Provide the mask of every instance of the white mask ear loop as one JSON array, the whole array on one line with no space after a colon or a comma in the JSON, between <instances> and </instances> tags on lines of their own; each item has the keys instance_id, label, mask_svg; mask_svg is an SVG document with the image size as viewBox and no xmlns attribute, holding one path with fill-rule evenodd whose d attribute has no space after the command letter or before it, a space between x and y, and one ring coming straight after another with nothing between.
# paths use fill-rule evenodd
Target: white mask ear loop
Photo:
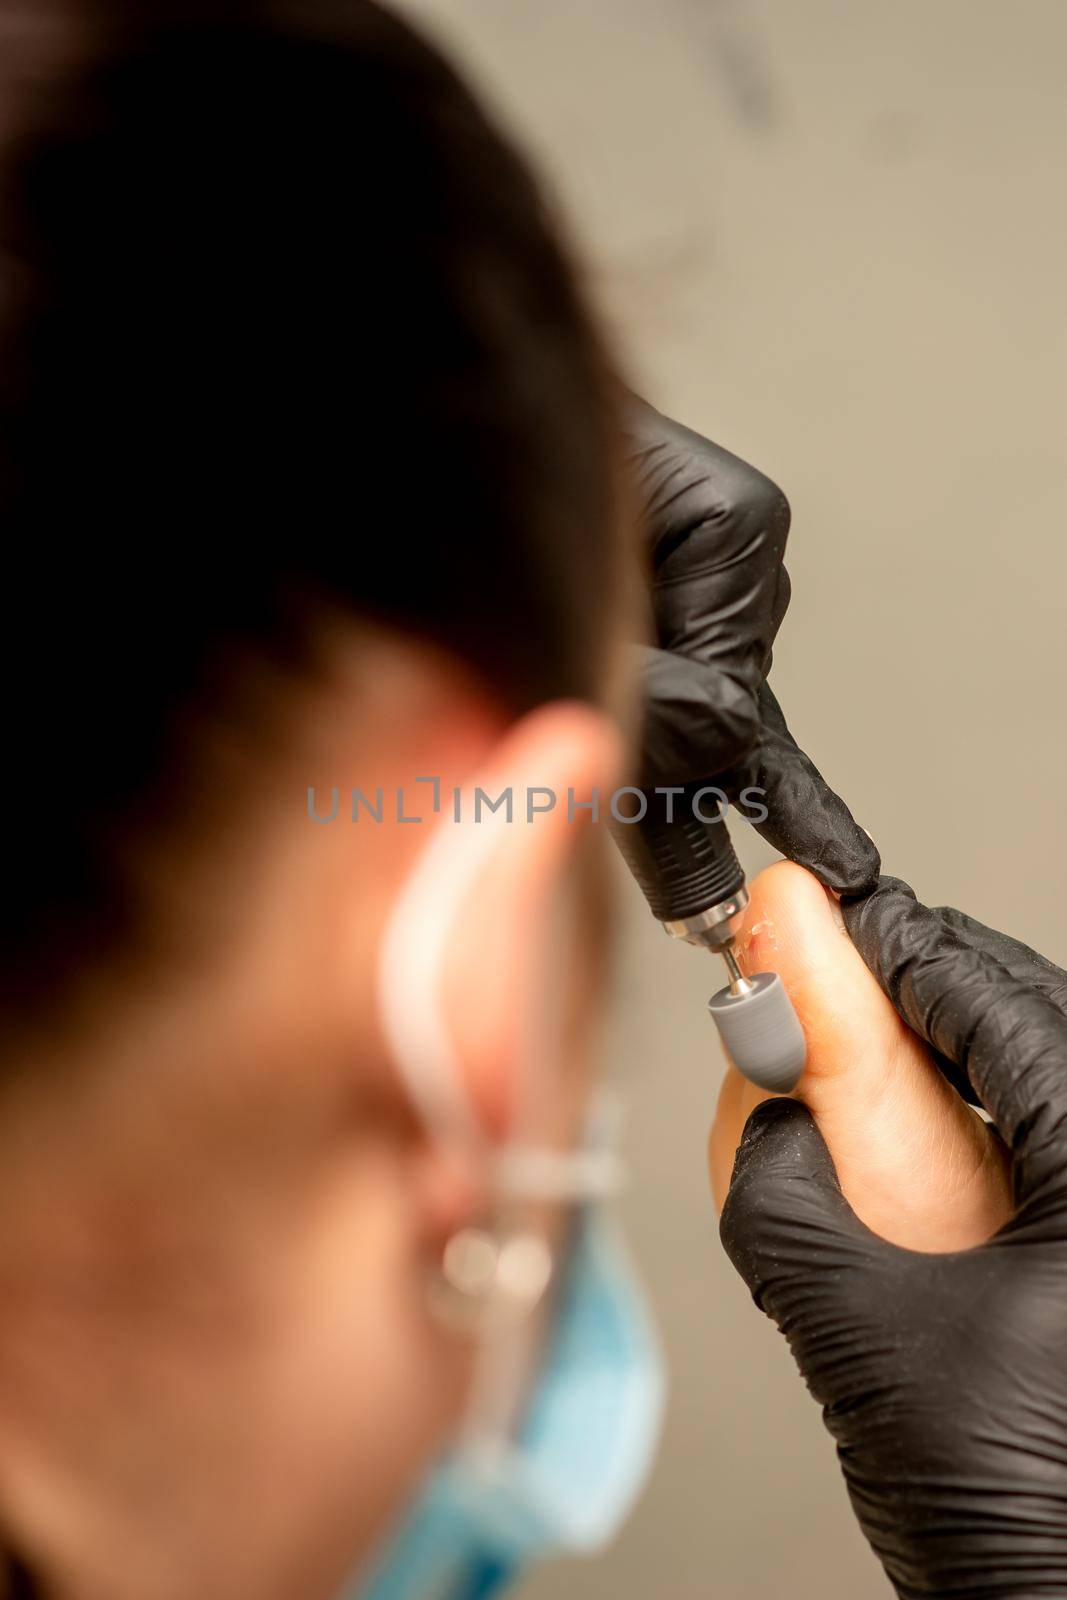
<instances>
[{"instance_id":1,"label":"white mask ear loop","mask_svg":"<svg viewBox=\"0 0 1067 1600\"><path fill-rule=\"evenodd\" d=\"M476 1117L445 1015L441 990L447 942L461 914L465 900L496 845L502 815L493 812L489 821L455 824L439 821L400 893L382 939L378 975L378 1001L382 1027L393 1061L426 1128L443 1142L455 1141L470 1146L485 1145L488 1136Z\"/></svg>"},{"instance_id":2,"label":"white mask ear loop","mask_svg":"<svg viewBox=\"0 0 1067 1600\"><path fill-rule=\"evenodd\" d=\"M500 810L479 821L438 822L399 896L382 939L378 976L379 1013L386 1042L406 1089L427 1130L441 1141L478 1149L490 1142L468 1093L445 1013L441 988L448 942L463 913L465 902L501 839L502 828L517 826ZM501 1199L583 1200L613 1193L619 1186L619 1165L611 1150L590 1148L563 1151L509 1140L495 1158L495 1184ZM474 789L463 794L460 815L475 816Z\"/></svg>"},{"instance_id":3,"label":"white mask ear loop","mask_svg":"<svg viewBox=\"0 0 1067 1600\"><path fill-rule=\"evenodd\" d=\"M525 1201L573 1202L599 1197L618 1188L619 1166L612 1152L597 1145L562 1151L508 1137L496 1153L469 1094L444 1009L442 983L448 944L478 879L502 841L502 828L512 826L504 812L491 812L488 819L456 823L441 818L400 893L382 939L378 972L379 1010L385 1042L426 1130L443 1144L457 1146L479 1159L494 1158L493 1190L500 1213L491 1228L463 1228L446 1243L440 1278L430 1282L431 1307L440 1321L479 1338L482 1349L461 1437L484 1460L497 1460L519 1409L536 1347L537 1331L532 1318L554 1274L553 1252L539 1228L524 1228L515 1215ZM463 794L461 816L476 818L472 792Z\"/></svg>"}]
</instances>

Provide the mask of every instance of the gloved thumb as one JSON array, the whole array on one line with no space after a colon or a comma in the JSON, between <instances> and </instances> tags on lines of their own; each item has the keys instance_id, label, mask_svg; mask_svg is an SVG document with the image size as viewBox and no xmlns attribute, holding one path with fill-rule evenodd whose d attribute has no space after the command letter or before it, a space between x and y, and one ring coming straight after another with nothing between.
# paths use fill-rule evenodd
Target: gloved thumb
<instances>
[{"instance_id":1,"label":"gloved thumb","mask_svg":"<svg viewBox=\"0 0 1067 1600\"><path fill-rule=\"evenodd\" d=\"M880 1240L858 1219L842 1193L830 1153L808 1109L791 1098L773 1098L761 1103L750 1115L743 1132L720 1225L720 1235L726 1252L749 1288L757 1305L790 1336L835 1321L828 1303L820 1316L819 1297L840 1294L846 1287L848 1268L862 1269ZM811 1349L804 1348L801 1364L810 1378ZM804 1329L797 1329L798 1309L803 1312Z\"/></svg>"},{"instance_id":2,"label":"gloved thumb","mask_svg":"<svg viewBox=\"0 0 1067 1600\"><path fill-rule=\"evenodd\" d=\"M762 731L757 780L768 815L764 822L756 824L757 831L788 858L808 868L826 886L840 893L858 894L874 887L881 864L877 848L793 737L769 684L763 683L759 696Z\"/></svg>"},{"instance_id":3,"label":"gloved thumb","mask_svg":"<svg viewBox=\"0 0 1067 1600\"><path fill-rule=\"evenodd\" d=\"M687 783L697 780L714 781L714 776L730 770L742 774L746 783L756 777L756 753L760 737L760 714L756 693L745 683L743 675L663 649L641 645L635 648L643 685L642 760L641 782L646 788Z\"/></svg>"}]
</instances>

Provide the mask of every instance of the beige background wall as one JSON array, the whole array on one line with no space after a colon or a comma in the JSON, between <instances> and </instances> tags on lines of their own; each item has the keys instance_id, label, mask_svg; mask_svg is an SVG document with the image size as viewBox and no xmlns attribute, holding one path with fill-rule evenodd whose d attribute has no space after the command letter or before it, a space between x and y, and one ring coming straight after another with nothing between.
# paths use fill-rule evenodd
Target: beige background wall
<instances>
[{"instance_id":1,"label":"beige background wall","mask_svg":"<svg viewBox=\"0 0 1067 1600\"><path fill-rule=\"evenodd\" d=\"M795 508L790 558L795 598L776 655L776 685L798 732L881 844L888 868L911 878L928 900L956 902L1067 962L1060 832L1067 740L1058 687L1067 685L1064 401L1067 222L1064 207L1066 8L1060 0L410 0L411 5L465 60L539 158L566 206L635 379L656 403L755 461L784 486ZM781 1600L866 1600L889 1592L852 1522L829 1443L780 1339L752 1308L720 1251L705 1185L703 1145L722 1063L702 1007L713 981L709 958L667 942L631 888L614 1025L614 1058L629 1088L632 1183L624 1213L659 1310L673 1377L672 1404L658 1472L617 1548L595 1562L556 1566L527 1585L522 1600ZM770 855L750 834L739 841L752 868Z\"/></svg>"}]
</instances>

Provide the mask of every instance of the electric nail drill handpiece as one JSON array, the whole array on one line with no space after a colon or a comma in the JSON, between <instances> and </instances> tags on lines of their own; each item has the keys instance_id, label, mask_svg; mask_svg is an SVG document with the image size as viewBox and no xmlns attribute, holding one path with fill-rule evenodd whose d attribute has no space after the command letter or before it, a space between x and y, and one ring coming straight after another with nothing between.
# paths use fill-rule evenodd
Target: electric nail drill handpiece
<instances>
[{"instance_id":1,"label":"electric nail drill handpiece","mask_svg":"<svg viewBox=\"0 0 1067 1600\"><path fill-rule=\"evenodd\" d=\"M667 791L642 791L646 809L640 813L635 800L633 817L615 826L615 840L654 913L670 935L722 955L730 981L709 1000L709 1011L731 1059L746 1078L767 1091L786 1094L796 1085L805 1065L804 1034L780 977L775 973L742 974L734 948L735 926L749 899L744 875L732 844L717 791L705 780Z\"/></svg>"}]
</instances>

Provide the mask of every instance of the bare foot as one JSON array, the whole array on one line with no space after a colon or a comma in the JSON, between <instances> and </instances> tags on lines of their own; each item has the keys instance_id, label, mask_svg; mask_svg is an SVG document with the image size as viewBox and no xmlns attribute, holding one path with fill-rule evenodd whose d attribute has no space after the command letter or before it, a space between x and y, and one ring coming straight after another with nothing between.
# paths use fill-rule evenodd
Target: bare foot
<instances>
[{"instance_id":1,"label":"bare foot","mask_svg":"<svg viewBox=\"0 0 1067 1600\"><path fill-rule=\"evenodd\" d=\"M989 1238L1011 1215L1010 1181L1005 1149L988 1125L945 1083L925 1045L902 1023L851 943L834 897L807 871L791 863L780 863L762 872L750 886L751 899L738 940L739 960L747 972L778 971L786 985L806 1036L809 1060L795 1094L809 1106L833 1156L844 1194L865 1224L892 1242L916 1250L938 1252L968 1247ZM709 1151L715 1203L722 1208L734 1155L747 1114L766 1096L730 1066L722 1086Z\"/></svg>"}]
</instances>

